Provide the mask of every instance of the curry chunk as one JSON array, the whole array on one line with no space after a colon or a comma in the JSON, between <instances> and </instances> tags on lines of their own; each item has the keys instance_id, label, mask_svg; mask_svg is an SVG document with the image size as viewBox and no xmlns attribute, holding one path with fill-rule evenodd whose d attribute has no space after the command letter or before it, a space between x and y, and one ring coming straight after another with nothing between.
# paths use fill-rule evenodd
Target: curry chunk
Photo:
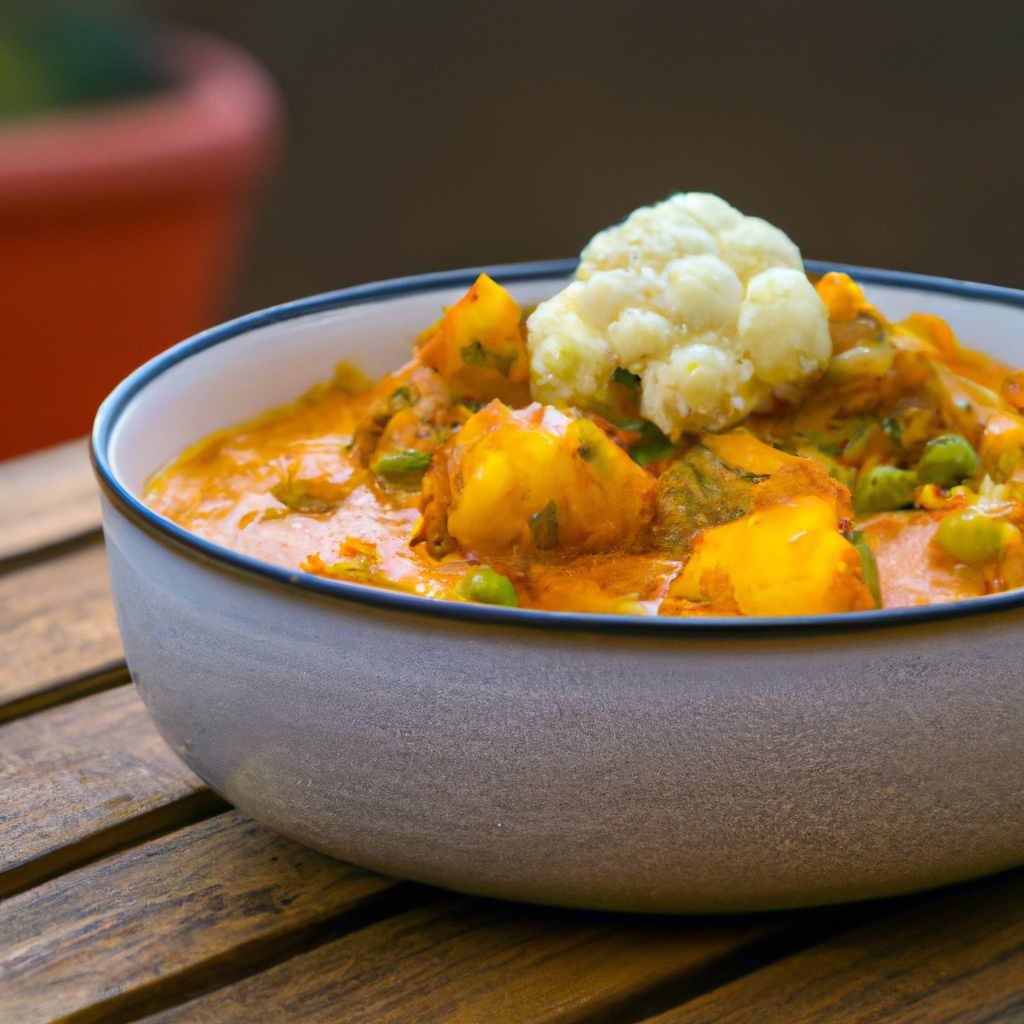
<instances>
[{"instance_id":1,"label":"curry chunk","mask_svg":"<svg viewBox=\"0 0 1024 1024\"><path fill-rule=\"evenodd\" d=\"M529 368L520 308L507 291L482 273L465 297L447 310L444 317L417 338L416 357L420 363L437 371L455 397L475 402L487 402L495 398L517 409L530 403Z\"/></svg>"},{"instance_id":2,"label":"curry chunk","mask_svg":"<svg viewBox=\"0 0 1024 1024\"><path fill-rule=\"evenodd\" d=\"M462 550L481 554L517 552L524 556L544 552L553 555L631 549L644 541L654 509L655 480L587 418L573 418L553 408L536 404L515 413L497 400L470 418L453 440L436 453L433 467L424 482L424 524L438 530L442 525Z\"/></svg>"},{"instance_id":3,"label":"curry chunk","mask_svg":"<svg viewBox=\"0 0 1024 1024\"><path fill-rule=\"evenodd\" d=\"M767 616L821 614L873 609L876 603L863 576L860 557L854 546L839 531L839 521L834 504L814 495L803 495L703 533L696 541L691 558L671 588L663 613L672 613L672 599L708 604L726 613Z\"/></svg>"},{"instance_id":4,"label":"curry chunk","mask_svg":"<svg viewBox=\"0 0 1024 1024\"><path fill-rule=\"evenodd\" d=\"M813 460L777 450L741 430L720 435L706 434L679 459L669 465L658 479L658 496L654 535L655 546L687 554L701 533L749 515L758 509L792 501L793 496L814 495L832 505L839 523L844 528L853 522L849 490L830 476L826 468Z\"/></svg>"}]
</instances>

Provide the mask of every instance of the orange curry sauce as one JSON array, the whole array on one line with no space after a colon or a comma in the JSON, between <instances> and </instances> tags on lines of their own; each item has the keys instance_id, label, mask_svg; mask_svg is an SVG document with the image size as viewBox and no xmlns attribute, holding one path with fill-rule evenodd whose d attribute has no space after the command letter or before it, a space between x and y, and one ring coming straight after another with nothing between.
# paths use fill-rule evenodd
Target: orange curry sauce
<instances>
[{"instance_id":1,"label":"orange curry sauce","mask_svg":"<svg viewBox=\"0 0 1024 1024\"><path fill-rule=\"evenodd\" d=\"M151 480L145 499L150 508L210 541L265 561L315 574L437 598L478 600L538 609L630 614L711 615L809 614L951 601L1024 586L1021 528L1024 524L1024 375L960 346L943 320L920 314L890 325L846 275L828 274L816 284L830 314L834 358L822 378L800 392L782 395L725 434L685 435L674 443L637 415L637 381L617 370L603 406L584 410L531 405L523 312L503 289L485 276L417 341L412 361L374 386L348 364L292 405L212 436L189 449ZM505 589L466 588L486 565ZM940 460L953 437L954 469Z\"/></svg>"}]
</instances>

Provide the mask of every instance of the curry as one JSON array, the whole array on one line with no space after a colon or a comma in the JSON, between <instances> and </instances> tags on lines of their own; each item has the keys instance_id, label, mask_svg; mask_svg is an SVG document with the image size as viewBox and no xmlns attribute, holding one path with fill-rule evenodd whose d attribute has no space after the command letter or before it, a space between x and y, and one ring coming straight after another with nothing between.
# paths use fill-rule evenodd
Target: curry
<instances>
[{"instance_id":1,"label":"curry","mask_svg":"<svg viewBox=\"0 0 1024 1024\"><path fill-rule=\"evenodd\" d=\"M1024 374L961 346L944 320L921 313L891 325L849 276L832 272L814 285L827 313L831 352L823 373L797 387L777 387L737 423L722 430L683 430L675 438L641 413L642 376L618 365L608 374L598 399L583 404L533 401L527 318L509 294L485 275L416 342L410 362L374 385L347 363L294 404L210 437L187 451L150 481L145 500L151 508L208 540L257 558L321 576L436 598L542 609L641 615L693 616L818 614L956 601L1024 586Z\"/></svg>"}]
</instances>

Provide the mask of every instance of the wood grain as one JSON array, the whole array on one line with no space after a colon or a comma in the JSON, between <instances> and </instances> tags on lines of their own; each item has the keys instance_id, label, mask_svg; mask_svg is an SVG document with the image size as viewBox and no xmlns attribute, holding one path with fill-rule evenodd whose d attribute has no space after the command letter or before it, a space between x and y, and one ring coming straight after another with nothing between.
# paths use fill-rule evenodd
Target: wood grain
<instances>
[{"instance_id":1,"label":"wood grain","mask_svg":"<svg viewBox=\"0 0 1024 1024\"><path fill-rule=\"evenodd\" d=\"M109 851L126 842L226 807L171 751L158 734L133 686L124 686L0 725L0 896L22 889Z\"/></svg>"},{"instance_id":2,"label":"wood grain","mask_svg":"<svg viewBox=\"0 0 1024 1024\"><path fill-rule=\"evenodd\" d=\"M0 577L0 722L84 691L127 680L110 587L105 550L100 543Z\"/></svg>"},{"instance_id":3,"label":"wood grain","mask_svg":"<svg viewBox=\"0 0 1024 1024\"><path fill-rule=\"evenodd\" d=\"M648 1022L654 1024L730 1024L755 1020L777 1020L792 1024L879 1022L933 1024L1024 1020L1024 871L1018 871L933 896L899 914L839 936L766 967Z\"/></svg>"},{"instance_id":4,"label":"wood grain","mask_svg":"<svg viewBox=\"0 0 1024 1024\"><path fill-rule=\"evenodd\" d=\"M101 525L99 493L89 460L88 438L80 438L43 451L0 462L0 561L98 530Z\"/></svg>"},{"instance_id":5,"label":"wood grain","mask_svg":"<svg viewBox=\"0 0 1024 1024\"><path fill-rule=\"evenodd\" d=\"M331 921L395 885L394 881L311 851L232 811L62 876L0 903L0 1020L31 1024L127 1020L195 995L307 942Z\"/></svg>"},{"instance_id":6,"label":"wood grain","mask_svg":"<svg viewBox=\"0 0 1024 1024\"><path fill-rule=\"evenodd\" d=\"M576 913L477 900L452 899L390 918L286 961L263 972L152 1017L147 1024L250 1024L254 1021L321 1022L344 1021L348 1024L515 1021L551 1024L608 1018L652 989L699 975L717 960L779 927L782 919L704 921L643 919Z\"/></svg>"}]
</instances>

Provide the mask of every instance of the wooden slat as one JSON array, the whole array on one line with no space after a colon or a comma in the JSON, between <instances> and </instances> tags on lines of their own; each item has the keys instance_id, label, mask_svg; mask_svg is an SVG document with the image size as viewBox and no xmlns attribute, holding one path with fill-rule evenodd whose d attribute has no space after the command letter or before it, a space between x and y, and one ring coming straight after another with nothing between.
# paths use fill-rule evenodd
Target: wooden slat
<instances>
[{"instance_id":1,"label":"wooden slat","mask_svg":"<svg viewBox=\"0 0 1024 1024\"><path fill-rule=\"evenodd\" d=\"M325 1022L344 1021L348 1024L509 1021L549 1024L612 1018L620 1012L635 1020L630 1007L651 990L697 977L714 963L781 925L781 919L702 921L617 918L611 915L587 915L476 900L452 899L387 919L146 1020L150 1024L250 1024L254 1021Z\"/></svg>"},{"instance_id":2,"label":"wooden slat","mask_svg":"<svg viewBox=\"0 0 1024 1024\"><path fill-rule=\"evenodd\" d=\"M80 438L62 445L0 463L0 562L51 545L98 530L101 526L99 495L89 459L87 438Z\"/></svg>"},{"instance_id":3,"label":"wooden slat","mask_svg":"<svg viewBox=\"0 0 1024 1024\"><path fill-rule=\"evenodd\" d=\"M1024 871L1019 871L936 895L890 918L851 931L766 967L652 1020L648 1024L736 1024L756 1019L784 1021L788 1024L842 1024L846 1022L926 1023L1024 1021Z\"/></svg>"},{"instance_id":4,"label":"wooden slat","mask_svg":"<svg viewBox=\"0 0 1024 1024\"><path fill-rule=\"evenodd\" d=\"M232 811L62 876L0 903L0 1020L30 1024L126 1020L181 1001L310 941L332 921L395 885L394 881L313 852Z\"/></svg>"},{"instance_id":5,"label":"wooden slat","mask_svg":"<svg viewBox=\"0 0 1024 1024\"><path fill-rule=\"evenodd\" d=\"M16 891L89 860L124 843L226 806L174 755L157 733L134 687L124 686L0 725L0 896Z\"/></svg>"},{"instance_id":6,"label":"wooden slat","mask_svg":"<svg viewBox=\"0 0 1024 1024\"><path fill-rule=\"evenodd\" d=\"M0 577L0 721L91 689L127 680L110 588L105 551L101 541L91 546Z\"/></svg>"}]
</instances>

